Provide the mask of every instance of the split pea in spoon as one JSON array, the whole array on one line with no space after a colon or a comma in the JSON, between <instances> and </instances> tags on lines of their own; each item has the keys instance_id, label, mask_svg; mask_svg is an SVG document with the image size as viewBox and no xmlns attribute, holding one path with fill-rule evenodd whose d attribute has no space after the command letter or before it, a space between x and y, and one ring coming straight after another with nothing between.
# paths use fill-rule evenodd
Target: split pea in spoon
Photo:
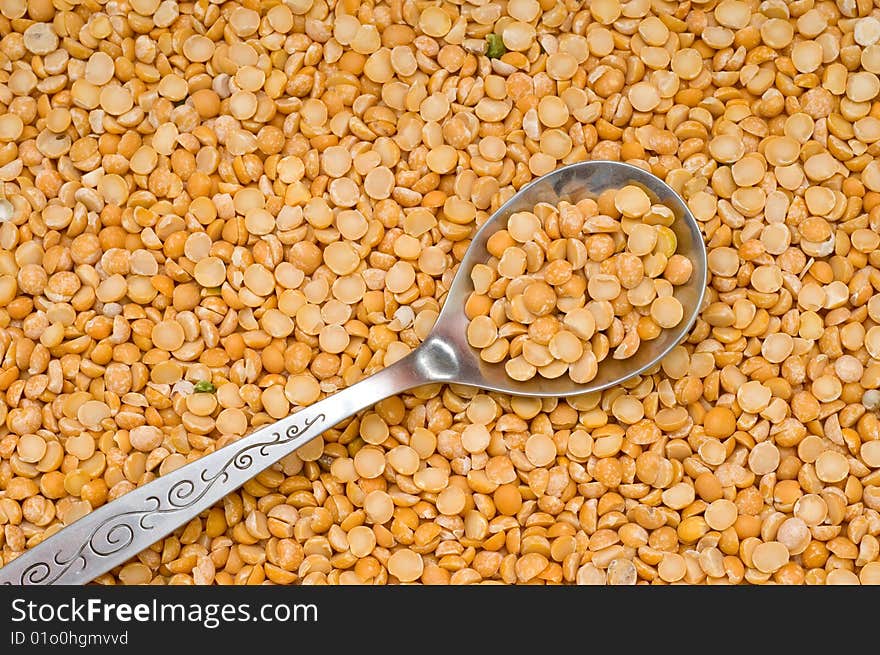
<instances>
[{"instance_id":1,"label":"split pea in spoon","mask_svg":"<svg viewBox=\"0 0 880 655\"><path fill-rule=\"evenodd\" d=\"M696 319L706 287L706 250L696 221L677 194L659 179L637 167L619 162L579 162L559 169L524 187L497 211L475 235L455 277L434 328L424 342L410 354L373 375L341 391L130 492L83 517L0 568L0 582L7 584L83 584L120 565L208 508L271 465L350 416L386 398L429 383L454 383L523 396L564 397L599 391L615 385L654 366L681 341ZM631 184L641 187L653 201L669 206L676 218L670 227L677 237L677 252L689 258L694 270L687 283L675 288L675 296L685 308L683 320L651 341L643 342L633 356L619 360L608 358L600 363L597 374L588 384L576 384L566 375L554 379L534 378L520 383L508 376L503 365L484 362L466 338L468 323L463 307L473 287L470 275L471 268L490 259L486 249L488 238L505 226L511 213L533 210L538 203L576 202Z\"/></svg>"}]
</instances>

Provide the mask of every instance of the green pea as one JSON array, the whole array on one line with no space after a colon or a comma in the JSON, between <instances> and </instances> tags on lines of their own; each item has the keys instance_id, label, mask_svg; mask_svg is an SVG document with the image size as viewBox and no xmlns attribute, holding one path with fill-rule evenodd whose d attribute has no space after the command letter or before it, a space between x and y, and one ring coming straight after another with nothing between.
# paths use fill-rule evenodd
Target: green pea
<instances>
[{"instance_id":1,"label":"green pea","mask_svg":"<svg viewBox=\"0 0 880 655\"><path fill-rule=\"evenodd\" d=\"M502 57L507 51L503 43L501 36L493 33L489 33L486 38L488 46L486 53L490 59L496 59Z\"/></svg>"},{"instance_id":2,"label":"green pea","mask_svg":"<svg viewBox=\"0 0 880 655\"><path fill-rule=\"evenodd\" d=\"M211 381L207 380L201 380L194 385L194 391L198 393L216 393L216 388Z\"/></svg>"}]
</instances>

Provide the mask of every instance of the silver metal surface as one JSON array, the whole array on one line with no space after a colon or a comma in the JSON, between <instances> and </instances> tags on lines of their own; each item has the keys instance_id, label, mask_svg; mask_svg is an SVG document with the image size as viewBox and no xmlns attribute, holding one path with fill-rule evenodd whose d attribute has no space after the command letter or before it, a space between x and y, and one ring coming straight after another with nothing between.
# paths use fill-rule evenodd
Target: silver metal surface
<instances>
[{"instance_id":1,"label":"silver metal surface","mask_svg":"<svg viewBox=\"0 0 880 655\"><path fill-rule=\"evenodd\" d=\"M564 397L602 390L618 384L654 366L687 335L698 316L707 285L707 266L705 245L697 222L682 199L663 181L638 167L618 162L591 161L577 163L555 170L524 187L497 211L475 235L451 287L434 330L422 347L440 345L447 347L453 361L447 364L448 375L434 379L459 383L517 395ZM467 319L463 312L464 303L473 288L470 276L462 273L488 260L486 244L490 236L506 226L509 216L519 211L531 211L539 201L555 204L563 200L575 203L586 198L594 198L607 189L620 188L628 184L635 184L643 188L654 202L661 202L673 210L676 219L671 227L678 240L677 252L686 255L693 262L693 273L687 284L674 288L674 295L684 306L684 318L676 328L663 331L657 339L643 343L632 357L625 360L606 359L599 364L597 377L588 384L576 385L566 376L550 380L538 377L524 382L517 382L508 377L502 364L490 364L481 360L477 351L470 347L466 339Z\"/></svg>"},{"instance_id":2,"label":"silver metal surface","mask_svg":"<svg viewBox=\"0 0 880 655\"><path fill-rule=\"evenodd\" d=\"M134 556L214 504L266 468L351 415L390 396L428 383L451 382L519 395L563 397L606 389L650 368L684 338L696 319L706 289L706 251L697 222L674 191L659 179L637 167L622 163L591 161L564 166L524 187L497 211L475 235L451 287L435 327L425 342L408 356L360 382L130 492L92 512L0 568L0 584L84 584ZM678 240L678 252L689 256L695 268L690 281L674 290L686 311L679 327L664 331L658 339L643 344L632 358L625 360L607 359L599 364L598 375L589 385L576 385L567 377L517 382L507 377L502 364L485 364L466 342L467 321L462 308L472 288L469 272L473 265L487 260L486 243L491 234L504 227L511 213L533 209L537 202L577 201L626 184L639 184L654 199L673 209L676 219L672 226Z\"/></svg>"}]
</instances>

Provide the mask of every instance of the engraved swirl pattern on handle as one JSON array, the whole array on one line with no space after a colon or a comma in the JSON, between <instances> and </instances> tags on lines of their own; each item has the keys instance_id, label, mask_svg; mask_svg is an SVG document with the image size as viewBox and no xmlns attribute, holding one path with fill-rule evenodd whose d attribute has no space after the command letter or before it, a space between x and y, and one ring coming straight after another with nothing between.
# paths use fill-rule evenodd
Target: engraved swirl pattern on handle
<instances>
[{"instance_id":1,"label":"engraved swirl pattern on handle","mask_svg":"<svg viewBox=\"0 0 880 655\"><path fill-rule=\"evenodd\" d=\"M112 556L130 545L135 538L136 531L150 531L157 527L156 520L160 517L187 509L197 503L217 485L229 481L231 471L246 472L254 462L254 450L264 457L269 457L273 449L282 448L305 433L317 423L326 419L322 412L300 424L293 424L284 432L272 432L266 440L250 443L236 450L215 473L211 473L206 469L202 470L198 486L189 479L180 480L167 489L162 496L152 495L145 499L146 507L111 516L96 526L78 549L71 554L55 553L51 562L37 561L25 568L19 576L18 584L39 585L53 584L63 575L77 566L84 570L90 559ZM234 443L228 448L235 449Z\"/></svg>"}]
</instances>

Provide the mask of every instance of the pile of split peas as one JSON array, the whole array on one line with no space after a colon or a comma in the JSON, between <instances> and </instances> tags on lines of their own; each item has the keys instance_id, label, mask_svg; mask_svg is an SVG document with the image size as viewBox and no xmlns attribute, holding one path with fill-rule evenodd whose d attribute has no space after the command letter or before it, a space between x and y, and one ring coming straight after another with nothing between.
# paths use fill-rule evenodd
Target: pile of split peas
<instances>
[{"instance_id":1,"label":"pile of split peas","mask_svg":"<svg viewBox=\"0 0 880 655\"><path fill-rule=\"evenodd\" d=\"M880 582L880 9L872 0L479 0L247 0L230 2L151 0L2 0L0 12L0 556L5 563L100 505L390 364L412 350L429 332L473 232L520 187L561 165L588 159L627 161L659 175L685 199L706 237L710 278L705 305L688 338L657 367L617 388L565 400L516 398L453 385L435 385L389 399L324 434L131 561L98 579L99 583L205 584L506 583L870 584Z\"/></svg>"},{"instance_id":2,"label":"pile of split peas","mask_svg":"<svg viewBox=\"0 0 880 655\"><path fill-rule=\"evenodd\" d=\"M588 383L597 376L599 364L610 354L616 360L632 358L643 341L651 341L682 322L685 308L674 295L674 286L687 283L693 272L693 263L684 255L677 253L677 238L670 226L675 220L671 207L653 202L644 189L634 184L605 190L595 199L587 197L574 204L564 200L555 205L539 202L534 211L513 212L504 227L487 238L488 264L476 264L469 273L474 287L463 308L469 321L466 330L467 341L487 363L503 363L508 376L522 382L538 376L551 379L566 375L574 384Z\"/></svg>"}]
</instances>

